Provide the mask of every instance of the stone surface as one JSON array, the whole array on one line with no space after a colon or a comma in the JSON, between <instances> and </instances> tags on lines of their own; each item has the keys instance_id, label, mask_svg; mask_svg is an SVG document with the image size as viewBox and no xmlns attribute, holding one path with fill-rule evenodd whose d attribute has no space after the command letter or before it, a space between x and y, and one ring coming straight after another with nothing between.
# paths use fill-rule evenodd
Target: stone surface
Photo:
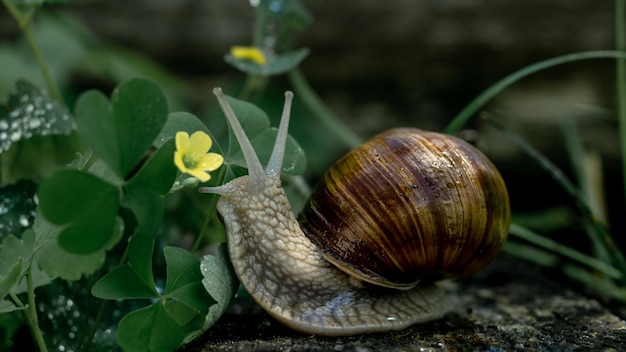
<instances>
[{"instance_id":1,"label":"stone surface","mask_svg":"<svg viewBox=\"0 0 626 352\"><path fill-rule=\"evenodd\" d=\"M484 271L472 277L446 283L458 301L459 307L440 320L414 326L406 330L397 332L332 338L294 333L278 324L245 300L236 304L235 308L243 311L226 314L217 324L198 340L181 350L192 352L219 351L447 351L622 351L626 349L626 326L624 306L608 303L596 298L584 295L577 287L541 272L536 268L507 255L502 255Z\"/></svg>"}]
</instances>

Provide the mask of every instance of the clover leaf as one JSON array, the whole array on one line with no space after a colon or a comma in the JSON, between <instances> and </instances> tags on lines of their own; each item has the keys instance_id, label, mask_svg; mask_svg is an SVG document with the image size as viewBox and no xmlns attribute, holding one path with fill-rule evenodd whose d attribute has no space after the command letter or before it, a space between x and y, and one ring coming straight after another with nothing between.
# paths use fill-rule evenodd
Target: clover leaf
<instances>
[{"instance_id":1,"label":"clover leaf","mask_svg":"<svg viewBox=\"0 0 626 352\"><path fill-rule=\"evenodd\" d=\"M40 88L24 80L20 80L16 82L15 90L11 93L7 104L0 109L0 153L6 151L15 142L35 136L41 136L55 134L68 134L75 128L75 124L74 120L65 107L49 96L46 90Z\"/></svg>"},{"instance_id":2,"label":"clover leaf","mask_svg":"<svg viewBox=\"0 0 626 352\"><path fill-rule=\"evenodd\" d=\"M58 239L60 245L69 252L80 254L88 254L101 250L110 240L119 206L120 195L119 188L93 175L76 170L66 170L58 170L49 178L43 180L39 188L40 208L44 217L52 223L63 227Z\"/></svg>"},{"instance_id":3,"label":"clover leaf","mask_svg":"<svg viewBox=\"0 0 626 352\"><path fill-rule=\"evenodd\" d=\"M128 250L128 263L119 266L99 280L92 288L92 295L104 299L135 299L140 298L151 299L153 303L146 307L132 312L123 317L119 324L117 337L119 345L128 350L172 350L186 339L197 335L202 329L205 317L211 305L215 302L204 288L202 281L203 277L199 259L184 249L169 246L163 249L166 265L166 285L161 295L155 284L152 271L151 258L155 240L133 235Z\"/></svg>"},{"instance_id":4,"label":"clover leaf","mask_svg":"<svg viewBox=\"0 0 626 352\"><path fill-rule=\"evenodd\" d=\"M46 220L46 218L38 212L33 226L33 230L36 235L36 249L35 256L39 264L46 273L52 277L59 277L65 280L72 281L78 280L84 275L88 275L92 274L102 267L106 258L106 251L112 248L122 237L124 224L120 217L117 217L108 242L99 250L95 252L87 254L79 254L70 252L60 245L58 238L63 229L62 226L53 224Z\"/></svg>"},{"instance_id":5,"label":"clover leaf","mask_svg":"<svg viewBox=\"0 0 626 352\"><path fill-rule=\"evenodd\" d=\"M82 94L76 103L75 112L79 133L83 139L99 157L103 159L120 177L124 178L135 166L141 157L152 144L165 123L169 110L166 98L158 86L147 79L134 79L117 87L113 93L110 100L101 92L93 90Z\"/></svg>"},{"instance_id":6,"label":"clover leaf","mask_svg":"<svg viewBox=\"0 0 626 352\"><path fill-rule=\"evenodd\" d=\"M201 262L201 270L203 277L202 283L209 294L216 300L216 304L210 306L205 319L204 330L210 328L219 319L229 306L237 291L239 286L239 282L236 276L229 259L227 251L227 247L225 243L221 243L218 248L217 256L210 255L206 255Z\"/></svg>"},{"instance_id":7,"label":"clover leaf","mask_svg":"<svg viewBox=\"0 0 626 352\"><path fill-rule=\"evenodd\" d=\"M15 279L12 272L15 268L16 263L22 263L19 267L19 275L10 287L10 291L16 294L26 292L27 289L25 280L20 280L25 274L29 267L32 266L31 276L33 281L33 287L43 286L49 284L54 276L49 275L45 272L39 269L37 262L33 257L35 252L35 243L36 239L33 231L29 229L24 232L22 238L17 238L16 236L10 235L4 239L0 245L0 276L4 278L6 286L10 283L5 280L10 280Z\"/></svg>"}]
</instances>

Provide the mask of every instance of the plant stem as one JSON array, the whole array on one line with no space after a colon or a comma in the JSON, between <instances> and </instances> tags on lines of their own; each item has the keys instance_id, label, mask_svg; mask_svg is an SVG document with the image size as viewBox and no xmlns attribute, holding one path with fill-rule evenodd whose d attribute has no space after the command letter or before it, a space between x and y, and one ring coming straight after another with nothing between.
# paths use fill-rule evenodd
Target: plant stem
<instances>
[{"instance_id":1,"label":"plant stem","mask_svg":"<svg viewBox=\"0 0 626 352\"><path fill-rule=\"evenodd\" d=\"M342 140L351 149L356 147L362 143L362 139L338 119L322 101L312 88L299 68L295 68L289 71L288 76L294 89L296 94L313 113L323 125Z\"/></svg>"},{"instance_id":2,"label":"plant stem","mask_svg":"<svg viewBox=\"0 0 626 352\"><path fill-rule=\"evenodd\" d=\"M37 61L45 81L48 89L52 97L59 102L64 103L54 80L44 59L40 51L36 41L30 24L28 24L22 29L29 43Z\"/></svg>"},{"instance_id":3,"label":"plant stem","mask_svg":"<svg viewBox=\"0 0 626 352\"><path fill-rule=\"evenodd\" d=\"M623 279L623 273L609 264L603 261L582 253L570 247L561 244L544 236L534 233L534 232L519 225L512 223L510 226L510 234L518 238L522 239L539 247L548 250L593 269L594 269L607 275L614 279Z\"/></svg>"},{"instance_id":4,"label":"plant stem","mask_svg":"<svg viewBox=\"0 0 626 352\"><path fill-rule=\"evenodd\" d=\"M512 141L522 149L529 157L535 161L570 195L576 200L577 204L583 215L582 221L585 227L592 231L587 232L595 237L591 238L598 246L596 254L604 261L612 264L623 273L621 280L626 284L626 260L618 247L604 226L594 219L593 213L585 197L581 192L553 162L518 135L505 127L495 118L487 113L482 113L485 120L507 136Z\"/></svg>"},{"instance_id":5,"label":"plant stem","mask_svg":"<svg viewBox=\"0 0 626 352\"><path fill-rule=\"evenodd\" d=\"M207 230L212 218L212 214L216 211L216 206L219 196L215 194L211 194L210 196L207 214L206 218L203 224L199 234L195 241L191 251L193 253L197 252L203 240L206 236ZM222 166L217 174L215 184L220 185L223 183L226 173L226 167Z\"/></svg>"},{"instance_id":6,"label":"plant stem","mask_svg":"<svg viewBox=\"0 0 626 352\"><path fill-rule=\"evenodd\" d=\"M63 101L56 84L45 61L37 43L33 33L30 19L34 13L35 8L31 7L28 13L24 14L13 4L11 0L2 0L2 2L17 22L19 27L21 28L29 44L37 62L47 86L47 88L53 98L62 103Z\"/></svg>"},{"instance_id":7,"label":"plant stem","mask_svg":"<svg viewBox=\"0 0 626 352\"><path fill-rule=\"evenodd\" d=\"M617 98L617 106L619 125L620 142L622 159L622 164L624 188L626 193L626 60L622 59L616 59L616 76ZM615 0L615 26L616 50L622 52L626 50L626 0Z\"/></svg>"},{"instance_id":8,"label":"plant stem","mask_svg":"<svg viewBox=\"0 0 626 352\"><path fill-rule=\"evenodd\" d=\"M268 81L266 77L261 76L252 74L248 74L245 81L242 89L238 97L239 99L244 100L250 100L253 95L258 94L264 90L267 85Z\"/></svg>"},{"instance_id":9,"label":"plant stem","mask_svg":"<svg viewBox=\"0 0 626 352\"><path fill-rule=\"evenodd\" d=\"M101 305L99 310L98 311L96 318L94 321L94 326L90 333L88 338L87 338L85 342L84 339L80 350L83 351L89 351L93 342L93 340L97 331L97 329L103 317L105 311L108 304L108 301L104 300Z\"/></svg>"},{"instance_id":10,"label":"plant stem","mask_svg":"<svg viewBox=\"0 0 626 352\"><path fill-rule=\"evenodd\" d=\"M460 131L470 118L476 114L482 106L503 90L519 80L536 72L558 65L570 62L590 59L607 58L626 58L626 53L615 51L586 51L561 56L541 61L521 69L510 74L494 84L487 89L467 105L448 125L443 132L449 134L454 134ZM620 59L618 62L624 61Z\"/></svg>"},{"instance_id":11,"label":"plant stem","mask_svg":"<svg viewBox=\"0 0 626 352\"><path fill-rule=\"evenodd\" d=\"M29 321L30 321L31 329L37 344L41 352L47 352L47 347L43 338L43 336L38 324L38 320L37 311L35 300L34 289L32 279L32 263L28 268L26 276L27 281Z\"/></svg>"}]
</instances>

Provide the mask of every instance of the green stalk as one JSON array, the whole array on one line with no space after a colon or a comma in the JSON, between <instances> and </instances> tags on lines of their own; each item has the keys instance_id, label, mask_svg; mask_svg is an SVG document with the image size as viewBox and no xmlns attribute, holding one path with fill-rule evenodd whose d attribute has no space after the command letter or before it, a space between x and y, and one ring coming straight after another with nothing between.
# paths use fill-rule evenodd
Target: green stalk
<instances>
[{"instance_id":1,"label":"green stalk","mask_svg":"<svg viewBox=\"0 0 626 352\"><path fill-rule=\"evenodd\" d=\"M191 251L192 253L196 253L206 235L212 217L211 215L216 211L216 207L219 196L215 194L210 194L207 215L203 225L199 234L195 241ZM226 174L226 167L222 166L219 171L216 177L216 182L215 184L219 185L223 184L224 179Z\"/></svg>"},{"instance_id":2,"label":"green stalk","mask_svg":"<svg viewBox=\"0 0 626 352\"><path fill-rule=\"evenodd\" d=\"M109 301L103 299L101 304L96 317L93 324L93 327L86 341L84 339L81 339L81 346L80 351L89 351L98 327L101 322L108 305ZM125 249L118 263L118 267L126 263L129 253L129 246L127 241Z\"/></svg>"},{"instance_id":3,"label":"green stalk","mask_svg":"<svg viewBox=\"0 0 626 352\"><path fill-rule=\"evenodd\" d=\"M342 140L346 145L352 149L356 147L362 143L362 139L351 129L341 122L322 101L312 88L299 68L295 68L289 71L288 76L296 94L296 95L319 120L323 125Z\"/></svg>"},{"instance_id":4,"label":"green stalk","mask_svg":"<svg viewBox=\"0 0 626 352\"><path fill-rule=\"evenodd\" d=\"M36 41L30 24L27 24L23 29L23 31L37 61L47 86L48 90L53 98L59 102L64 103L54 80L46 63L39 49L39 47Z\"/></svg>"},{"instance_id":5,"label":"green stalk","mask_svg":"<svg viewBox=\"0 0 626 352\"><path fill-rule=\"evenodd\" d=\"M626 53L615 51L585 51L561 56L541 61L516 71L497 82L486 90L467 105L448 125L444 130L444 133L451 134L458 133L469 120L490 100L503 90L525 77L537 72L551 67L570 62L583 60L605 58L626 58ZM624 129L624 135L626 135L626 123L622 124ZM618 59L618 63L624 61ZM619 2L624 0L615 0Z\"/></svg>"},{"instance_id":6,"label":"green stalk","mask_svg":"<svg viewBox=\"0 0 626 352\"><path fill-rule=\"evenodd\" d=\"M32 278L32 264L28 268L26 276L27 281L28 301L28 314L32 332L40 351L43 352L47 352L47 347L43 338L41 330L38 324L38 318L36 305L35 300L34 290Z\"/></svg>"},{"instance_id":7,"label":"green stalk","mask_svg":"<svg viewBox=\"0 0 626 352\"><path fill-rule=\"evenodd\" d=\"M1 0L7 9L18 23L18 25L24 33L27 41L29 44L38 64L47 86L47 88L53 98L61 103L63 102L61 96L54 80L40 50L33 33L30 19L35 11L35 7L31 7L28 13L24 14L9 0Z\"/></svg>"},{"instance_id":8,"label":"green stalk","mask_svg":"<svg viewBox=\"0 0 626 352\"><path fill-rule=\"evenodd\" d=\"M522 239L539 247L545 249L588 267L603 273L614 279L622 279L624 274L614 267L607 263L578 251L570 247L561 244L544 236L534 233L534 232L519 225L512 223L510 226L510 234L518 238Z\"/></svg>"},{"instance_id":9,"label":"green stalk","mask_svg":"<svg viewBox=\"0 0 626 352\"><path fill-rule=\"evenodd\" d=\"M626 60L622 59L616 60L616 66L617 106L619 125L620 142L622 159L623 179L625 192L626 190ZM615 26L616 50L622 52L626 50L626 0L615 0Z\"/></svg>"},{"instance_id":10,"label":"green stalk","mask_svg":"<svg viewBox=\"0 0 626 352\"><path fill-rule=\"evenodd\" d=\"M598 244L597 253L601 260L612 264L624 274L621 279L626 285L626 260L621 252L604 226L603 226L594 219L593 213L584 196L580 191L554 163L522 138L504 126L495 118L487 113L483 113L483 118L489 123L507 136L512 141L517 145L532 159L536 162L570 195L576 200L579 208L583 214L582 222L590 235L594 236L593 241Z\"/></svg>"}]
</instances>

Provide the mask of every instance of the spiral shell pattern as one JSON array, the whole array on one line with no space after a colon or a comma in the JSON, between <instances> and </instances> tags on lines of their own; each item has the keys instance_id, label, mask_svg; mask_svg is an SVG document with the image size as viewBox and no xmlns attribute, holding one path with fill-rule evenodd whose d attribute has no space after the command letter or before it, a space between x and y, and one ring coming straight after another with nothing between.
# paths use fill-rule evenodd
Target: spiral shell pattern
<instances>
[{"instance_id":1,"label":"spiral shell pattern","mask_svg":"<svg viewBox=\"0 0 626 352\"><path fill-rule=\"evenodd\" d=\"M420 281L465 276L485 266L495 258L505 242L510 222L510 210L507 189L499 172L487 157L476 148L456 137L412 128L398 128L387 131L372 138L346 155L327 171L300 215L299 220L305 234L324 254L327 259L342 270L363 281L393 288L410 288Z\"/></svg>"}]
</instances>

